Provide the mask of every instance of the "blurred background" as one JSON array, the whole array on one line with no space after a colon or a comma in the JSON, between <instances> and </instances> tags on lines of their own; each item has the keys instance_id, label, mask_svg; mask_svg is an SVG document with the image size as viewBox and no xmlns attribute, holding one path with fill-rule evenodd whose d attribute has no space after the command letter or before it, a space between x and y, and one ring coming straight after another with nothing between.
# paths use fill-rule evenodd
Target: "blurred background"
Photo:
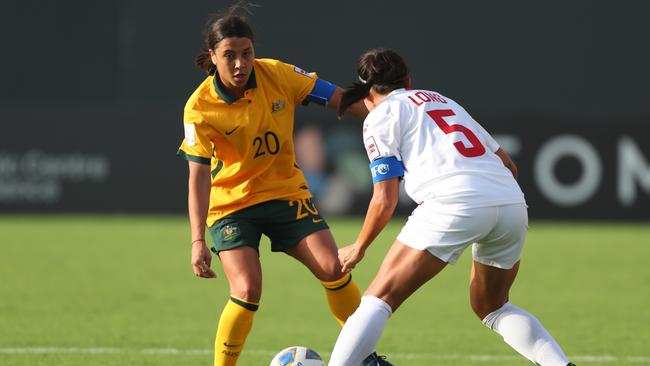
<instances>
[{"instance_id":1,"label":"blurred background","mask_svg":"<svg viewBox=\"0 0 650 366\"><path fill-rule=\"evenodd\" d=\"M645 1L455 1L451 2L339 1L318 2L258 0L249 19L256 32L256 56L276 58L316 73L344 87L356 78L354 65L359 54L372 47L393 47L407 59L415 86L435 90L461 103L502 145L518 163L521 183L533 218L646 220L650 218L650 71L650 3ZM231 4L224 1L11 1L0 4L0 35L2 42L0 106L0 212L145 213L185 213L187 163L174 155L183 137L182 112L185 101L205 76L192 63L202 43L202 31L207 15ZM360 122L348 117L338 122L333 112L314 105L299 108L295 126L297 159L307 175L321 210L330 215L351 215L363 213L371 193L370 175L361 139ZM412 207L406 196L398 211L405 215Z\"/></svg>"}]
</instances>

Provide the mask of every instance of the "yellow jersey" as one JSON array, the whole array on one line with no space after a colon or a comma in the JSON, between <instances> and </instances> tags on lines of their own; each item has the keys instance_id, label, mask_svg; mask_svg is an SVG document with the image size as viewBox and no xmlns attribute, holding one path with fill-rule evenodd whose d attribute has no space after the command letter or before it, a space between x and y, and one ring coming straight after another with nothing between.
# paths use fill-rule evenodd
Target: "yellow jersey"
<instances>
[{"instance_id":1,"label":"yellow jersey","mask_svg":"<svg viewBox=\"0 0 650 366\"><path fill-rule=\"evenodd\" d=\"M244 96L239 98L226 94L217 83L218 76L208 76L191 95L184 108L184 125L185 137L177 154L188 160L211 165L211 188L207 224L211 226L222 217L244 208L270 200L293 200L311 197L306 180L295 159L293 137L295 107L302 102L315 86L317 75L308 73L297 67L272 59L254 59L253 70L248 82Z\"/></svg>"}]
</instances>

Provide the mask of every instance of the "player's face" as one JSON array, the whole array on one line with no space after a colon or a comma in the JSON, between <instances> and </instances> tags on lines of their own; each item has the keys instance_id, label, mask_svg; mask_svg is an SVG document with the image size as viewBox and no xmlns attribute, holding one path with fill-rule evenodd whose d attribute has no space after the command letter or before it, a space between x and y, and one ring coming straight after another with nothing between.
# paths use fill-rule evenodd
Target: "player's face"
<instances>
[{"instance_id":1,"label":"player's face","mask_svg":"<svg viewBox=\"0 0 650 366\"><path fill-rule=\"evenodd\" d=\"M252 42L249 38L232 37L221 40L215 49L209 51L212 61L216 66L222 84L234 94L243 94L244 88L248 81L252 71L254 55L254 48Z\"/></svg>"}]
</instances>

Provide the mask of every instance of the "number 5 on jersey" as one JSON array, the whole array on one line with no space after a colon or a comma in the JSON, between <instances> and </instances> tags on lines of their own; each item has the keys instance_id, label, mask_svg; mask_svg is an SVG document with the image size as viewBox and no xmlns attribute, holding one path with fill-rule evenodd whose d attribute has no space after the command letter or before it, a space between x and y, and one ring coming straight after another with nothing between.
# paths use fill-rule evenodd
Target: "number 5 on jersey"
<instances>
[{"instance_id":1,"label":"number 5 on jersey","mask_svg":"<svg viewBox=\"0 0 650 366\"><path fill-rule=\"evenodd\" d=\"M437 110L427 111L427 113L434 121L437 125L445 134L449 134L453 132L459 132L463 134L471 144L469 148L461 141L454 142L453 144L460 154L466 157L477 157L483 155L485 152L485 148L480 141L472 131L466 127L458 124L453 124L449 125L443 118L448 117L455 116L455 113L449 109L444 110Z\"/></svg>"}]
</instances>

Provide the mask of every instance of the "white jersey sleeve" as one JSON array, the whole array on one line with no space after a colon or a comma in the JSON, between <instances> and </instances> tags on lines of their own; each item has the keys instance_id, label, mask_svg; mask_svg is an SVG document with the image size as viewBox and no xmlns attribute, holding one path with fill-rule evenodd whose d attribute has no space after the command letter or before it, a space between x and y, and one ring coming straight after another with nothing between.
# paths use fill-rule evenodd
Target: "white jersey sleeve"
<instances>
[{"instance_id":1,"label":"white jersey sleeve","mask_svg":"<svg viewBox=\"0 0 650 366\"><path fill-rule=\"evenodd\" d=\"M380 158L387 157L394 157L401 161L402 160L399 147L400 141L400 135L399 120L395 114L391 112L389 104L384 104L379 106L375 109L376 113L369 114L364 122L363 129L363 133L364 143L368 157L371 162Z\"/></svg>"}]
</instances>

